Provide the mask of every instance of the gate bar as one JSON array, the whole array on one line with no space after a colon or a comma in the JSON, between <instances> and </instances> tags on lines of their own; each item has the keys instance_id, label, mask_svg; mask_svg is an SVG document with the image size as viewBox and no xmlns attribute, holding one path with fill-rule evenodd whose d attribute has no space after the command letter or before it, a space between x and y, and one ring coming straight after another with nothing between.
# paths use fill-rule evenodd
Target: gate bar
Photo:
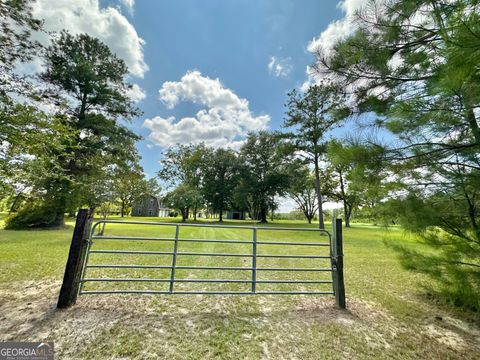
<instances>
[{"instance_id":1,"label":"gate bar","mask_svg":"<svg viewBox=\"0 0 480 360\"><path fill-rule=\"evenodd\" d=\"M228 270L249 271L253 270L268 271L310 271L314 272L323 271L332 271L332 268L279 268L239 267L219 267L197 266L180 266L156 265L140 265L108 264L97 264L93 265L87 265L86 268L128 268L161 269L188 269L211 270Z\"/></svg>"},{"instance_id":2,"label":"gate bar","mask_svg":"<svg viewBox=\"0 0 480 360\"><path fill-rule=\"evenodd\" d=\"M175 253L173 252L147 251L129 250L91 250L90 253L111 254L127 254L152 255L172 255ZM209 256L242 257L252 257L255 256L251 254L229 253L208 253L186 252L176 252L177 256L179 255L192 256ZM271 258L301 258L324 259L330 259L332 256L310 255L288 255L278 254L280 255L272 254L257 254L256 257Z\"/></svg>"},{"instance_id":3,"label":"gate bar","mask_svg":"<svg viewBox=\"0 0 480 360\"><path fill-rule=\"evenodd\" d=\"M229 228L246 229L250 229L259 228L256 226L226 225L216 224L203 224L183 223L179 224L175 223L161 222L151 222L133 221L111 220L102 219L96 222L95 226L102 223L132 224L147 225L155 225L174 226L178 225L184 227L198 227L205 228L203 227L220 228ZM329 235L331 234L327 230L315 228L279 227L261 227L262 230L274 230L297 231L301 231L320 232Z\"/></svg>"},{"instance_id":4,"label":"gate bar","mask_svg":"<svg viewBox=\"0 0 480 360\"><path fill-rule=\"evenodd\" d=\"M181 294L202 295L333 295L335 292L329 291L306 292L296 291L289 292L275 291L258 291L254 294L250 291L246 292L224 291L176 291L172 292L159 290L90 290L88 291L82 291L81 294L149 294L176 294L183 295Z\"/></svg>"},{"instance_id":5,"label":"gate bar","mask_svg":"<svg viewBox=\"0 0 480 360\"><path fill-rule=\"evenodd\" d=\"M170 279L138 278L88 278L81 280L84 282L169 282L172 280ZM310 284L332 284L332 280L257 280L254 282L265 284L293 284L297 283ZM225 283L250 283L254 281L250 280L224 279L175 279L175 282L197 283L218 283L216 282Z\"/></svg>"},{"instance_id":6,"label":"gate bar","mask_svg":"<svg viewBox=\"0 0 480 360\"><path fill-rule=\"evenodd\" d=\"M249 244L253 244L253 241L241 240L222 240L200 239L191 239L187 238L179 239L172 238L150 237L138 237L116 236L92 236L92 239L99 240L125 240L154 241L166 241L191 242L214 243L234 243ZM302 242L289 242L267 241L257 241L257 244L272 245L286 245L321 246L330 246L330 243L318 243L314 242L310 243ZM261 228L262 230L265 228Z\"/></svg>"}]
</instances>

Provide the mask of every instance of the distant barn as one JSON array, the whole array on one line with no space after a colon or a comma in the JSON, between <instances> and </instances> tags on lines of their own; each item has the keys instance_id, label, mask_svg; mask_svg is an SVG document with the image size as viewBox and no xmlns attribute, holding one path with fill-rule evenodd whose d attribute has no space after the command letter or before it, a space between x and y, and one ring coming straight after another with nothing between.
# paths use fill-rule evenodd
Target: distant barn
<instances>
[{"instance_id":1,"label":"distant barn","mask_svg":"<svg viewBox=\"0 0 480 360\"><path fill-rule=\"evenodd\" d=\"M234 220L245 220L245 213L241 211L228 211L227 214L227 219Z\"/></svg>"},{"instance_id":2,"label":"distant barn","mask_svg":"<svg viewBox=\"0 0 480 360\"><path fill-rule=\"evenodd\" d=\"M168 217L172 210L164 205L161 200L161 199L155 196L151 195L145 195L138 200L133 204L132 211L132 216L139 216L162 217Z\"/></svg>"}]
</instances>

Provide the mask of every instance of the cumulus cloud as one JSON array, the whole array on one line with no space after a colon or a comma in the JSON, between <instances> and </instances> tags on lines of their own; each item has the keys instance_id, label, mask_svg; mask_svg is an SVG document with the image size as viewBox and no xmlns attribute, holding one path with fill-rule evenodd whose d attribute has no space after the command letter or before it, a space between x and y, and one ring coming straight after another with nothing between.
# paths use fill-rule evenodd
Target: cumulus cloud
<instances>
[{"instance_id":1,"label":"cumulus cloud","mask_svg":"<svg viewBox=\"0 0 480 360\"><path fill-rule=\"evenodd\" d=\"M127 9L132 15L133 13L133 9L135 4L135 0L120 0L121 2Z\"/></svg>"},{"instance_id":2,"label":"cumulus cloud","mask_svg":"<svg viewBox=\"0 0 480 360\"><path fill-rule=\"evenodd\" d=\"M271 56L269 61L268 66L269 73L275 76L276 77L286 77L290 74L293 69L293 65L291 63L291 59L290 57L286 58L282 58L273 56Z\"/></svg>"},{"instance_id":3,"label":"cumulus cloud","mask_svg":"<svg viewBox=\"0 0 480 360\"><path fill-rule=\"evenodd\" d=\"M356 12L360 10L368 4L368 2L364 0L341 0L337 6L344 12L344 16L342 19L331 22L323 32L317 37L312 39L307 46L307 50L312 53L315 53L320 50L327 54L332 49L336 42L352 34L356 30L356 25L354 19ZM309 66L306 67L307 80L298 88L303 92L307 91L310 86L319 82L319 79Z\"/></svg>"},{"instance_id":4,"label":"cumulus cloud","mask_svg":"<svg viewBox=\"0 0 480 360\"><path fill-rule=\"evenodd\" d=\"M144 90L137 84L133 84L131 88L127 91L127 95L135 102L139 102L145 99L146 98L146 94Z\"/></svg>"},{"instance_id":5,"label":"cumulus cloud","mask_svg":"<svg viewBox=\"0 0 480 360\"><path fill-rule=\"evenodd\" d=\"M250 110L248 100L239 97L231 90L223 86L219 79L212 79L203 75L198 71L189 71L177 82L166 81L159 91L159 99L171 110L181 102L189 102L205 107L191 117L185 117L178 120L173 116L165 118L158 116L144 120L144 126L150 130L149 140L162 147L168 147L180 143L199 143L204 142L207 146L238 148L243 143L243 139L249 131L254 131L266 129L270 119L269 115L254 116Z\"/></svg>"},{"instance_id":6,"label":"cumulus cloud","mask_svg":"<svg viewBox=\"0 0 480 360\"><path fill-rule=\"evenodd\" d=\"M134 76L142 78L148 69L148 65L144 61L143 47L145 43L143 39L138 35L134 27L118 9L111 7L101 8L98 0L37 0L33 5L33 14L36 18L44 19L44 26L46 31L58 31L65 29L74 34L81 33L85 33L98 38L108 45L112 50L116 54L125 61L129 68L130 73ZM36 36L44 36L39 40L45 43L49 40L46 35L39 34ZM125 2L133 5L135 1L131 0Z\"/></svg>"},{"instance_id":7,"label":"cumulus cloud","mask_svg":"<svg viewBox=\"0 0 480 360\"><path fill-rule=\"evenodd\" d=\"M321 48L326 51L332 48L337 41L351 34L355 31L355 25L353 21L356 12L366 5L367 2L363 0L344 0L339 2L338 7L344 11L344 17L329 24L327 28L321 33L319 37L315 38L309 43L307 48L310 52L314 52Z\"/></svg>"}]
</instances>

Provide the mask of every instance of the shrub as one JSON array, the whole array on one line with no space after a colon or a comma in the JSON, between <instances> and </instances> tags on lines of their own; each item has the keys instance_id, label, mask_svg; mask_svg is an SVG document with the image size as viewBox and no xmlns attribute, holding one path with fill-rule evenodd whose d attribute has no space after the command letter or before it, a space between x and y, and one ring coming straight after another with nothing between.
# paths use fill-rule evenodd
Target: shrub
<instances>
[{"instance_id":1,"label":"shrub","mask_svg":"<svg viewBox=\"0 0 480 360\"><path fill-rule=\"evenodd\" d=\"M59 219L56 209L53 207L42 204L38 204L40 205L26 206L21 209L15 214L7 218L5 225L5 229L16 230L35 228L50 227L63 225L63 217Z\"/></svg>"}]
</instances>

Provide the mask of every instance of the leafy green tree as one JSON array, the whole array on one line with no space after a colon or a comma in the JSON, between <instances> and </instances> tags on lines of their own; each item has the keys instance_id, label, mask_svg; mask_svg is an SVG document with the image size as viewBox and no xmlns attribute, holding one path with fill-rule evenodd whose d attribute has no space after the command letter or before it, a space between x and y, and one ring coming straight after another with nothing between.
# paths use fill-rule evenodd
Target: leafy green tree
<instances>
[{"instance_id":1,"label":"leafy green tree","mask_svg":"<svg viewBox=\"0 0 480 360\"><path fill-rule=\"evenodd\" d=\"M161 161L161 168L158 173L158 177L163 181L171 185L182 183L198 187L201 181L201 171L206 152L204 144L196 145L191 144L185 145L177 144L179 145L166 149L163 153L163 158Z\"/></svg>"},{"instance_id":2,"label":"leafy green tree","mask_svg":"<svg viewBox=\"0 0 480 360\"><path fill-rule=\"evenodd\" d=\"M353 211L357 209L361 206L368 203L367 194L370 189L381 188L380 170L370 162L362 161L356 156L361 149L354 145L348 146L336 140L331 140L328 145L328 166L326 171L330 176L330 183L325 193L330 200L343 203L343 216L346 227L350 227L350 221Z\"/></svg>"},{"instance_id":3,"label":"leafy green tree","mask_svg":"<svg viewBox=\"0 0 480 360\"><path fill-rule=\"evenodd\" d=\"M202 196L199 190L192 188L187 185L183 184L177 187L166 195L164 200L166 204L171 207L178 210L182 216L182 222L184 222L188 219L190 210L202 201Z\"/></svg>"},{"instance_id":4,"label":"leafy green tree","mask_svg":"<svg viewBox=\"0 0 480 360\"><path fill-rule=\"evenodd\" d=\"M0 62L11 69L15 66L18 61L23 62L31 60L37 53L39 44L31 39L31 31L40 31L42 23L41 21L33 17L31 5L34 1L30 0L5 0L0 3L0 27L2 31L0 54Z\"/></svg>"},{"instance_id":5,"label":"leafy green tree","mask_svg":"<svg viewBox=\"0 0 480 360\"><path fill-rule=\"evenodd\" d=\"M163 154L163 158L161 161L161 169L157 174L160 179L170 185L184 185L200 193L200 187L202 179L202 168L205 160L206 150L205 146L203 144L197 145L189 144L191 145L177 145L166 150ZM197 210L203 203L201 197L195 197L200 202L193 204L193 210L194 220L196 220Z\"/></svg>"},{"instance_id":6,"label":"leafy green tree","mask_svg":"<svg viewBox=\"0 0 480 360\"><path fill-rule=\"evenodd\" d=\"M60 129L57 127L58 123L55 119L51 120L43 113L31 106L17 104L2 112L0 118L0 126L3 130L0 133L0 162L0 195L5 196L9 194L16 183L23 185L28 175L28 169L32 162L33 158L45 155L45 150L50 144L54 143ZM36 174L36 176L43 176L43 174ZM49 139L53 136L55 136L54 140ZM19 186L19 188L23 188L27 186Z\"/></svg>"},{"instance_id":7,"label":"leafy green tree","mask_svg":"<svg viewBox=\"0 0 480 360\"><path fill-rule=\"evenodd\" d=\"M0 104L2 108L13 104L10 94L15 94L28 95L32 91L30 84L25 77L18 74L15 70L15 66L20 63L29 61L40 52L41 46L39 43L31 39L31 32L40 31L42 26L42 22L32 16L32 0L5 0L0 2L0 75ZM0 127L0 133L3 133L3 128Z\"/></svg>"},{"instance_id":8,"label":"leafy green tree","mask_svg":"<svg viewBox=\"0 0 480 360\"><path fill-rule=\"evenodd\" d=\"M44 115L32 107L19 104L14 99L19 96L28 97L33 96L32 86L29 80L15 71L15 67L20 63L29 61L38 53L41 48L40 44L31 39L31 32L41 31L41 22L32 16L31 1L27 0L7 0L0 2L0 145L0 197L12 197L17 200L21 197L25 188L22 184L14 186L18 180L24 177L23 171L27 168L26 164L28 157L35 151L34 147L38 148L40 143L46 140L43 129L48 124Z\"/></svg>"},{"instance_id":9,"label":"leafy green tree","mask_svg":"<svg viewBox=\"0 0 480 360\"><path fill-rule=\"evenodd\" d=\"M240 170L239 182L233 193L233 207L238 211L248 212L251 219L258 220L260 217L260 210L261 202L254 194L252 190L252 186L247 169L243 165Z\"/></svg>"},{"instance_id":10,"label":"leafy green tree","mask_svg":"<svg viewBox=\"0 0 480 360\"><path fill-rule=\"evenodd\" d=\"M384 150L385 163L390 165L391 174L404 184L404 191L392 202L402 224L423 237L424 241L440 252L436 255L404 251L403 258L410 268L428 273L438 280L446 293L457 302L479 308L480 241L479 210L480 188L476 185L480 176L480 134L478 114L480 103L480 73L478 67L478 54L480 50L480 14L478 1L456 0L452 1L440 0L418 1L398 0L386 3L371 0L368 7L356 15L355 24L358 28L352 35L340 40L331 51L318 50L315 68L319 76L325 75L334 80L337 86L353 93L351 100L352 110L360 114L369 114L373 127L382 126L397 138L396 142L380 145Z\"/></svg>"},{"instance_id":11,"label":"leafy green tree","mask_svg":"<svg viewBox=\"0 0 480 360\"><path fill-rule=\"evenodd\" d=\"M122 218L133 205L134 202L140 198L140 197L149 193L149 183L145 180L142 167L135 162L124 167L123 166L116 169L115 174L114 195L120 202L120 213Z\"/></svg>"},{"instance_id":12,"label":"leafy green tree","mask_svg":"<svg viewBox=\"0 0 480 360\"><path fill-rule=\"evenodd\" d=\"M160 197L162 189L157 180L158 179L153 178L152 178L145 180L146 194L149 194L158 197Z\"/></svg>"},{"instance_id":13,"label":"leafy green tree","mask_svg":"<svg viewBox=\"0 0 480 360\"><path fill-rule=\"evenodd\" d=\"M325 156L327 143L326 134L330 131L339 126L341 122L349 113L348 109L343 104L343 98L334 86L323 84L311 86L305 94L300 93L294 90L288 94L287 109L284 123L284 127L288 128L293 127L294 131L289 134L290 144L291 151L295 152L297 156L303 158L306 163L313 164L314 168L315 180L319 217L319 225L320 229L324 229L323 199L321 190L322 186L322 180L320 177L321 168L320 163Z\"/></svg>"},{"instance_id":14,"label":"leafy green tree","mask_svg":"<svg viewBox=\"0 0 480 360\"><path fill-rule=\"evenodd\" d=\"M331 140L328 145L328 149L327 156L329 165L326 170L331 176L330 183L325 192L330 200L342 202L343 208L343 215L346 227L350 227L350 220L353 212L361 208L372 211L380 202L388 197L389 192L398 190L398 185L395 181L387 180L389 173L382 159L383 150L375 146L364 145L355 141L345 142L341 142L337 140Z\"/></svg>"},{"instance_id":15,"label":"leafy green tree","mask_svg":"<svg viewBox=\"0 0 480 360\"><path fill-rule=\"evenodd\" d=\"M16 116L23 119L16 122L24 121L28 123L30 119L34 119L24 134L24 141L11 143L3 149L6 151L2 154L0 164L4 165L1 177L1 183L9 188L14 195L14 200L10 209L15 213L6 221L6 228L15 229L40 226L52 226L55 220L55 215L51 215L53 210L49 202L57 194L44 192L46 185L56 182L61 183L66 177L57 161L59 153L67 158L71 155L67 150L69 144L77 133L65 125L63 116L56 116L50 117L30 107L20 106ZM39 222L35 223L35 214L39 216ZM48 208L47 213L42 213L42 208ZM35 128L38 132L30 131ZM37 211L31 211L32 207Z\"/></svg>"},{"instance_id":16,"label":"leafy green tree","mask_svg":"<svg viewBox=\"0 0 480 360\"><path fill-rule=\"evenodd\" d=\"M46 49L45 58L45 72L40 75L40 79L52 86L50 94L62 105L58 107L58 114L61 114L64 127L75 133L75 136L64 143L64 148L56 154L57 176L45 180L40 187L45 193L43 200L46 214L43 216L51 218L50 225L62 224L65 211L88 201L83 195L89 190L89 183L96 178L101 178L107 168L113 164L121 164L136 157L135 142L139 137L116 121L120 118L127 119L140 114L126 94L129 86L124 80L128 73L125 63L114 55L107 46L98 40L85 34L73 35L63 31L59 36L53 39L51 46Z\"/></svg>"},{"instance_id":17,"label":"leafy green tree","mask_svg":"<svg viewBox=\"0 0 480 360\"><path fill-rule=\"evenodd\" d=\"M204 162L202 173L203 172L201 189L205 200L209 203L209 207L215 212L219 213L219 222L223 221L223 211L230 208L233 202L233 197L234 191L238 183L239 169L239 161L237 155L231 150L222 149L212 150L210 149L205 156L208 161Z\"/></svg>"},{"instance_id":18,"label":"leafy green tree","mask_svg":"<svg viewBox=\"0 0 480 360\"><path fill-rule=\"evenodd\" d=\"M278 150L282 144L282 138L276 134L265 132L260 132L257 134L250 134L246 140L240 151L240 159L243 163L243 167L241 175L241 181L237 190L237 199L241 200L241 205L248 208L252 217L259 220L263 223L267 223L267 215L271 199L276 196L285 194L289 182L289 178L286 171L287 158Z\"/></svg>"},{"instance_id":19,"label":"leafy green tree","mask_svg":"<svg viewBox=\"0 0 480 360\"><path fill-rule=\"evenodd\" d=\"M287 191L288 196L294 200L297 206L297 209L301 211L310 225L318 209L318 198L316 194L315 181L315 177L306 165L295 162L289 166L289 174L291 181Z\"/></svg>"}]
</instances>

